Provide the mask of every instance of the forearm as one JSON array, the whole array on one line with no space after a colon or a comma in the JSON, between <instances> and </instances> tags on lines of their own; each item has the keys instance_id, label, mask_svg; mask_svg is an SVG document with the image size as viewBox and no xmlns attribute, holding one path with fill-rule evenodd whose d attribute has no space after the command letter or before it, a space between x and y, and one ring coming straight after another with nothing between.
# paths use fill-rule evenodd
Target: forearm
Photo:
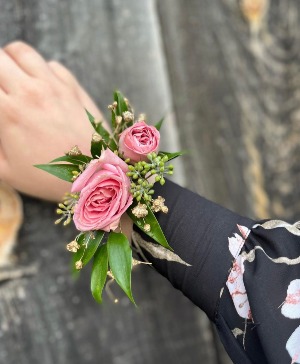
<instances>
[{"instance_id":1,"label":"forearm","mask_svg":"<svg viewBox=\"0 0 300 364\"><path fill-rule=\"evenodd\" d=\"M158 213L157 218L168 241L176 254L192 266L190 267L177 263L155 259L148 254L147 257L154 267L172 283L174 287L180 290L199 307L201 307L213 320L221 289L224 285L232 264L233 258L228 248L228 239L237 229L237 224L249 227L255 223L251 220L238 215L194 193L167 180L165 186L156 186L156 194L164 197L169 210L168 214ZM143 239L150 241L149 237L143 235Z\"/></svg>"},{"instance_id":2,"label":"forearm","mask_svg":"<svg viewBox=\"0 0 300 364\"><path fill-rule=\"evenodd\" d=\"M300 268L299 245L300 235L298 223L292 224L276 220L265 221L262 225L250 219L242 217L168 181L165 186L156 188L156 193L164 197L169 208L169 214L158 214L158 220L170 244L181 258L192 265L191 267L168 261L155 259L149 255L146 256L156 269L198 306L204 310L208 316L216 325L224 345L234 363L288 363L300 357L300 331L299 320L300 316L299 293L300 282L299 278ZM144 235L144 240L150 240Z\"/></svg>"}]
</instances>

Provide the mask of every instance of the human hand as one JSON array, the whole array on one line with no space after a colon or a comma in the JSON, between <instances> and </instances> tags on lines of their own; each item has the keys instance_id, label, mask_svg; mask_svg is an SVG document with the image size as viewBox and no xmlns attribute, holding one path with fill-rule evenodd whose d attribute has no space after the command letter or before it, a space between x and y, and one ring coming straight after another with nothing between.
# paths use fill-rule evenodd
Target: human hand
<instances>
[{"instance_id":1,"label":"human hand","mask_svg":"<svg viewBox=\"0 0 300 364\"><path fill-rule=\"evenodd\" d=\"M89 146L93 131L87 119L84 108L88 109L98 119L102 119L101 113L90 97L80 85L74 76L62 65L55 61L48 62L30 46L22 42L13 42L0 50L0 178L21 192L48 200L60 201L64 193L70 190L71 185L34 167L33 165L46 163L69 150L76 144L84 154L89 154Z\"/></svg>"}]
</instances>

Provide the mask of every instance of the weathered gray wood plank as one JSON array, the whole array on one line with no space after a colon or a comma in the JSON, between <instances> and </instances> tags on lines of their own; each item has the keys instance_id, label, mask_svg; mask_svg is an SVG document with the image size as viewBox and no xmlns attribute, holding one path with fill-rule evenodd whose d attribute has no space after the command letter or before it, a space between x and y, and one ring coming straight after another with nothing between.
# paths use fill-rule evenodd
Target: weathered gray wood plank
<instances>
[{"instance_id":1,"label":"weathered gray wood plank","mask_svg":"<svg viewBox=\"0 0 300 364\"><path fill-rule=\"evenodd\" d=\"M163 36L173 94L173 98L183 147L192 149L186 164L186 170L190 177L188 185L208 197L240 213L261 218L272 216L295 219L300 210L299 199L299 132L300 119L299 108L299 2L291 0L284 1L274 0L270 2L266 0L219 0L215 1L205 0L167 0L157 2L160 15Z\"/></svg>"}]
</instances>

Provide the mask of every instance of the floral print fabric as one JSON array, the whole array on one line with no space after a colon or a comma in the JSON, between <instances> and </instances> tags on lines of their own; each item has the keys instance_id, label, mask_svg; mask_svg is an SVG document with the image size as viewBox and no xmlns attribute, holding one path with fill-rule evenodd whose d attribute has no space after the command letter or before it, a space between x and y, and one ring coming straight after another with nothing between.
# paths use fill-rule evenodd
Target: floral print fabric
<instances>
[{"instance_id":1,"label":"floral print fabric","mask_svg":"<svg viewBox=\"0 0 300 364\"><path fill-rule=\"evenodd\" d=\"M221 292L218 315L228 326L234 339L239 344L245 355L245 362L261 364L265 363L292 364L300 363L300 231L298 222L292 225L279 220L270 220L260 224L256 224L251 227L237 225L237 229L228 239L228 248L234 259L224 288Z\"/></svg>"}]
</instances>

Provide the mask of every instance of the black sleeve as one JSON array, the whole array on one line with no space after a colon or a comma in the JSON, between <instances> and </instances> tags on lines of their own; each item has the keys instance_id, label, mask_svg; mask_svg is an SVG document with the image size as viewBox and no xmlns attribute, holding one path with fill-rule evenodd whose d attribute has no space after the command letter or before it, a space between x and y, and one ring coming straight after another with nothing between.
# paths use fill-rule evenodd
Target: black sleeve
<instances>
[{"instance_id":1,"label":"black sleeve","mask_svg":"<svg viewBox=\"0 0 300 364\"><path fill-rule=\"evenodd\" d=\"M189 299L206 312L209 318L215 323L223 343L233 362L242 364L253 363L300 363L300 233L296 224L292 225L282 222L267 221L261 224L238 215L167 180L165 185L156 188L156 194L164 197L169 210L168 214L158 213L157 217L169 243L177 254L192 267L188 267L178 263L155 259L147 254L147 258L153 263L154 267L172 283L174 287L182 291ZM145 240L151 240L136 228Z\"/></svg>"}]
</instances>

